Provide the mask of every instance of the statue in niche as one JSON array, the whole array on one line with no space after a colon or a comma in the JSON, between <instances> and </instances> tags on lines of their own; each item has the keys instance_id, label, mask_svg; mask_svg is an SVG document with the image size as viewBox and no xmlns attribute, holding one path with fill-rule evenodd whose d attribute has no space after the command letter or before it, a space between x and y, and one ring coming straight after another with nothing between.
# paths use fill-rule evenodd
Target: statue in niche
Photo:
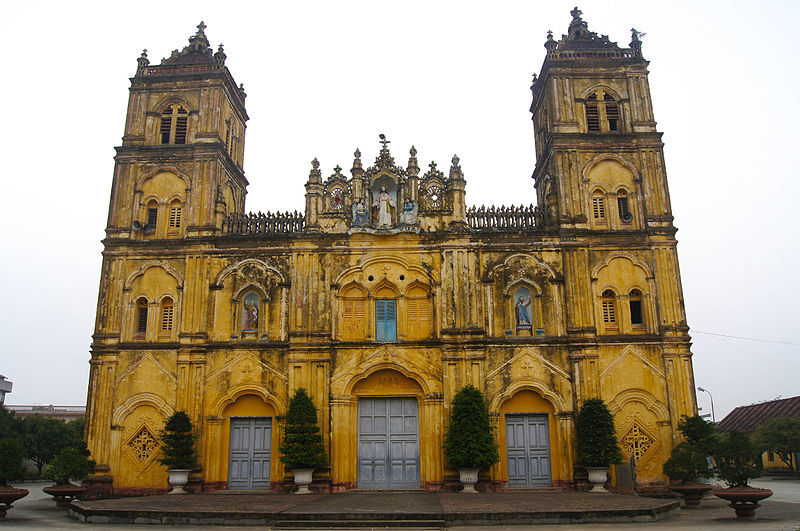
<instances>
[{"instance_id":1,"label":"statue in niche","mask_svg":"<svg viewBox=\"0 0 800 531\"><path fill-rule=\"evenodd\" d=\"M244 297L243 306L243 316L242 323L243 321L242 330L258 330L259 298L255 292L250 292Z\"/></svg>"},{"instance_id":2,"label":"statue in niche","mask_svg":"<svg viewBox=\"0 0 800 531\"><path fill-rule=\"evenodd\" d=\"M417 223L417 215L418 211L417 202L410 200L406 200L402 213L400 215L400 223L407 225L413 225Z\"/></svg>"},{"instance_id":3,"label":"statue in niche","mask_svg":"<svg viewBox=\"0 0 800 531\"><path fill-rule=\"evenodd\" d=\"M387 191L385 186L381 186L380 192L378 193L373 202L373 207L375 207L375 223L377 228L389 228L393 226L394 215L393 214L393 210L397 206L391 194Z\"/></svg>"},{"instance_id":4,"label":"statue in niche","mask_svg":"<svg viewBox=\"0 0 800 531\"><path fill-rule=\"evenodd\" d=\"M353 226L359 227L361 226L365 226L369 224L369 214L366 206L365 206L363 198L359 198L358 202L354 203L352 208L353 222Z\"/></svg>"},{"instance_id":5,"label":"statue in niche","mask_svg":"<svg viewBox=\"0 0 800 531\"><path fill-rule=\"evenodd\" d=\"M532 326L530 309L531 301L530 293L528 289L523 287L521 287L516 290L514 297L515 301L515 314L517 327L529 328Z\"/></svg>"}]
</instances>

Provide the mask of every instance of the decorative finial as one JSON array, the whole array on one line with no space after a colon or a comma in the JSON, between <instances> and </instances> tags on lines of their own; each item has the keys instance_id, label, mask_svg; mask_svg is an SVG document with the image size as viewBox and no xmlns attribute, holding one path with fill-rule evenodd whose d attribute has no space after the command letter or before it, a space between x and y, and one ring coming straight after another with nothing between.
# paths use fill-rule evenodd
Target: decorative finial
<instances>
[{"instance_id":1,"label":"decorative finial","mask_svg":"<svg viewBox=\"0 0 800 531\"><path fill-rule=\"evenodd\" d=\"M309 174L309 182L313 183L317 183L321 182L321 172L319 168L320 164L316 157L311 161L312 168Z\"/></svg>"},{"instance_id":2,"label":"decorative finial","mask_svg":"<svg viewBox=\"0 0 800 531\"><path fill-rule=\"evenodd\" d=\"M143 49L141 56L143 58L147 58L147 49Z\"/></svg>"},{"instance_id":3,"label":"decorative finial","mask_svg":"<svg viewBox=\"0 0 800 531\"><path fill-rule=\"evenodd\" d=\"M357 148L354 152L354 157L353 166L351 170L351 172L354 170L358 170L362 169L361 154L360 150Z\"/></svg>"},{"instance_id":4,"label":"decorative finial","mask_svg":"<svg viewBox=\"0 0 800 531\"><path fill-rule=\"evenodd\" d=\"M409 152L412 157L416 157L417 153L417 151L414 145L412 145Z\"/></svg>"},{"instance_id":5,"label":"decorative finial","mask_svg":"<svg viewBox=\"0 0 800 531\"><path fill-rule=\"evenodd\" d=\"M137 70L136 75L145 75L147 71L147 67L149 64L149 60L147 57L147 49L143 49L141 56L137 60Z\"/></svg>"},{"instance_id":6,"label":"decorative finial","mask_svg":"<svg viewBox=\"0 0 800 531\"><path fill-rule=\"evenodd\" d=\"M572 16L574 21L580 21L581 19L582 12L576 5L573 10L570 11L571 16Z\"/></svg>"},{"instance_id":7,"label":"decorative finial","mask_svg":"<svg viewBox=\"0 0 800 531\"><path fill-rule=\"evenodd\" d=\"M219 70L223 69L225 65L226 55L224 52L222 43L220 43L217 52L213 55L214 63L214 67Z\"/></svg>"},{"instance_id":8,"label":"decorative finial","mask_svg":"<svg viewBox=\"0 0 800 531\"><path fill-rule=\"evenodd\" d=\"M392 141L387 140L385 134L381 133L380 135L379 133L380 142L382 145L382 151L388 150L388 144Z\"/></svg>"},{"instance_id":9,"label":"decorative finial","mask_svg":"<svg viewBox=\"0 0 800 531\"><path fill-rule=\"evenodd\" d=\"M340 175L341 173L342 168L337 164L334 168L334 171L336 175Z\"/></svg>"},{"instance_id":10,"label":"decorative finial","mask_svg":"<svg viewBox=\"0 0 800 531\"><path fill-rule=\"evenodd\" d=\"M429 165L431 171L436 171L436 169L437 163L434 161L432 161Z\"/></svg>"},{"instance_id":11,"label":"decorative finial","mask_svg":"<svg viewBox=\"0 0 800 531\"><path fill-rule=\"evenodd\" d=\"M317 158L315 157L311 162L313 170L318 170L320 166L320 164Z\"/></svg>"},{"instance_id":12,"label":"decorative finial","mask_svg":"<svg viewBox=\"0 0 800 531\"><path fill-rule=\"evenodd\" d=\"M454 154L451 160L451 165L450 172L451 176L455 173L460 174L458 175L462 174L462 170L460 166L460 158L456 155Z\"/></svg>"},{"instance_id":13,"label":"decorative finial","mask_svg":"<svg viewBox=\"0 0 800 531\"><path fill-rule=\"evenodd\" d=\"M630 46L637 54L637 55L641 56L641 51L642 43L640 39L646 36L646 33L641 32L636 30L635 28L631 28L632 39L630 45Z\"/></svg>"},{"instance_id":14,"label":"decorative finial","mask_svg":"<svg viewBox=\"0 0 800 531\"><path fill-rule=\"evenodd\" d=\"M203 21L201 21L199 25L198 23L197 30L198 28L198 34L202 34L207 26L205 25Z\"/></svg>"},{"instance_id":15,"label":"decorative finial","mask_svg":"<svg viewBox=\"0 0 800 531\"><path fill-rule=\"evenodd\" d=\"M549 41L554 40L553 38L553 34L552 30L548 30L547 33L547 40Z\"/></svg>"}]
</instances>

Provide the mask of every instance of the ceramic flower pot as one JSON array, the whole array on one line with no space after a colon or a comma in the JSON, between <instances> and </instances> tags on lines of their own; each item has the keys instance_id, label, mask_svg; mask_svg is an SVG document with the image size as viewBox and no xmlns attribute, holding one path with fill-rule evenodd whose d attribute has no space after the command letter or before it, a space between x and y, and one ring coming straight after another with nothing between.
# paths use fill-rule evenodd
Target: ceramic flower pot
<instances>
[{"instance_id":1,"label":"ceramic flower pot","mask_svg":"<svg viewBox=\"0 0 800 531\"><path fill-rule=\"evenodd\" d=\"M772 491L768 489L764 489L749 487L737 487L733 488L719 489L713 491L714 495L731 503L728 505L734 509L738 519L747 520L755 520L755 511L760 505L758 502L772 495Z\"/></svg>"},{"instance_id":2,"label":"ceramic flower pot","mask_svg":"<svg viewBox=\"0 0 800 531\"><path fill-rule=\"evenodd\" d=\"M714 485L692 482L689 482L677 485L670 486L669 489L681 495L685 502L685 507L688 509L695 509L700 507L701 500L707 492L713 489Z\"/></svg>"},{"instance_id":3,"label":"ceramic flower pot","mask_svg":"<svg viewBox=\"0 0 800 531\"><path fill-rule=\"evenodd\" d=\"M607 492L604 486L607 480L608 467L584 467L588 473L588 480L593 485L589 492Z\"/></svg>"},{"instance_id":4,"label":"ceramic flower pot","mask_svg":"<svg viewBox=\"0 0 800 531\"><path fill-rule=\"evenodd\" d=\"M314 470L312 467L308 469L293 469L292 471L294 475L294 481L298 488L295 494L310 494L311 492L308 486L311 484Z\"/></svg>"},{"instance_id":5,"label":"ceramic flower pot","mask_svg":"<svg viewBox=\"0 0 800 531\"><path fill-rule=\"evenodd\" d=\"M87 488L69 483L65 483L45 488L42 491L54 497L57 507L64 508L68 507L70 503L81 495L86 492Z\"/></svg>"},{"instance_id":6,"label":"ceramic flower pot","mask_svg":"<svg viewBox=\"0 0 800 531\"><path fill-rule=\"evenodd\" d=\"M478 480L479 468L459 468L459 479L463 486L462 493L479 493L474 487Z\"/></svg>"},{"instance_id":7,"label":"ceramic flower pot","mask_svg":"<svg viewBox=\"0 0 800 531\"><path fill-rule=\"evenodd\" d=\"M189 475L192 469L167 469L168 477L168 483L174 488L168 493L173 494L184 494L189 493L183 488L188 482Z\"/></svg>"},{"instance_id":8,"label":"ceramic flower pot","mask_svg":"<svg viewBox=\"0 0 800 531\"><path fill-rule=\"evenodd\" d=\"M5 518L7 510L11 508L13 502L29 494L29 491L25 489L19 489L11 487L6 487L0 486L0 518Z\"/></svg>"}]
</instances>

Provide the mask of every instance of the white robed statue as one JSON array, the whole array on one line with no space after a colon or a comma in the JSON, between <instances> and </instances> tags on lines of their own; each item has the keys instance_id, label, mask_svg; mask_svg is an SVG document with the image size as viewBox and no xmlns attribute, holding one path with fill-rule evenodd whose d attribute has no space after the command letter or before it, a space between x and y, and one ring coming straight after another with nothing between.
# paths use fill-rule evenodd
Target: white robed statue
<instances>
[{"instance_id":1,"label":"white robed statue","mask_svg":"<svg viewBox=\"0 0 800 531\"><path fill-rule=\"evenodd\" d=\"M377 228L384 228L391 227L393 224L392 208L396 207L395 202L387 191L385 186L382 186L380 192L374 201L372 206L377 207Z\"/></svg>"}]
</instances>

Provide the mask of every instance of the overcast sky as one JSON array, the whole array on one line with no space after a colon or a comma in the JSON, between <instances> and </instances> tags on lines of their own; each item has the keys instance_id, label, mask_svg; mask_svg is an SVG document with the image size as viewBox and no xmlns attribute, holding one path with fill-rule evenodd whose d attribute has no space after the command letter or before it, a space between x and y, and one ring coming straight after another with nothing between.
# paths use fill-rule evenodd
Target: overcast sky
<instances>
[{"instance_id":1,"label":"overcast sky","mask_svg":"<svg viewBox=\"0 0 800 531\"><path fill-rule=\"evenodd\" d=\"M114 146L121 144L130 80L143 47L154 64L185 44L202 19L214 49L222 41L234 79L245 84L249 116L244 166L250 184L246 210L302 210L310 160L318 156L326 177L336 164L350 169L354 149L361 148L365 163L375 159L379 132L388 135L395 159L404 164L411 144L418 149L421 167L434 159L444 168L457 152L467 179L467 204L535 203L531 174L535 161L529 108L531 75L541 68L547 29L566 34L574 1L428 2L130 2L5 2L0 9L0 31L4 46L0 99L4 104L0 142L3 163L2 284L0 372L15 383L7 404L84 404L104 232L113 167ZM798 2L646 2L638 1L581 3L588 27L627 48L631 26L648 34L643 38L658 129L663 133L687 313L692 335L696 383L714 394L717 421L738 405L800 394L798 183L800 48L793 25L800 17ZM699 404L710 413L708 394L700 393ZM735 340L711 333L770 341Z\"/></svg>"}]
</instances>

